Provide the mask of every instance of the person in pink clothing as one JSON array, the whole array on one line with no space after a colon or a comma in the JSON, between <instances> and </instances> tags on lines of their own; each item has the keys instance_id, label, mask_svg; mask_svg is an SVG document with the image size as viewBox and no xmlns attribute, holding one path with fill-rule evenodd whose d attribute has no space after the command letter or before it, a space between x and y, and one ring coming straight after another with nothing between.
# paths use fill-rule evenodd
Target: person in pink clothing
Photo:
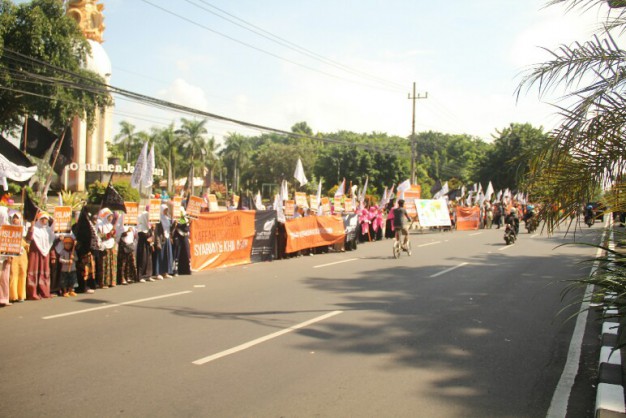
<instances>
[{"instance_id":1,"label":"person in pink clothing","mask_svg":"<svg viewBox=\"0 0 626 418\"><path fill-rule=\"evenodd\" d=\"M387 205L386 209L387 213L387 218L385 228L385 238L389 239L393 239L395 237L394 224L394 212L395 202L393 198Z\"/></svg>"},{"instance_id":2,"label":"person in pink clothing","mask_svg":"<svg viewBox=\"0 0 626 418\"><path fill-rule=\"evenodd\" d=\"M28 258L27 287L27 300L38 300L42 298L50 298L50 252L55 238L51 216L44 212L38 212L35 222L30 228L27 239L31 241L29 249Z\"/></svg>"},{"instance_id":3,"label":"person in pink clothing","mask_svg":"<svg viewBox=\"0 0 626 418\"><path fill-rule=\"evenodd\" d=\"M11 305L9 298L10 298L10 288L9 284L10 276L10 257L8 256L0 255L0 307L9 306ZM0 225L8 224L8 208L5 206L0 206Z\"/></svg>"},{"instance_id":4,"label":"person in pink clothing","mask_svg":"<svg viewBox=\"0 0 626 418\"><path fill-rule=\"evenodd\" d=\"M366 207L362 207L358 212L359 218L360 231L359 236L359 241L362 242L371 241L370 232L370 217L368 209Z\"/></svg>"},{"instance_id":5,"label":"person in pink clothing","mask_svg":"<svg viewBox=\"0 0 626 418\"><path fill-rule=\"evenodd\" d=\"M370 211L369 215L370 219L370 235L373 240L381 240L382 238L383 220L383 216L381 211L377 205L375 205L370 207Z\"/></svg>"}]
</instances>

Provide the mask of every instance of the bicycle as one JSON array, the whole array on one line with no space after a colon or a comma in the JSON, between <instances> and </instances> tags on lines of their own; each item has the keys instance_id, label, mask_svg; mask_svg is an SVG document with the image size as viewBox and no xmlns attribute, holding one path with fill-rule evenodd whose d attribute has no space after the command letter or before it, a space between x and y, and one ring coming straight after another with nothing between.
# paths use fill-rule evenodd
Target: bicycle
<instances>
[{"instance_id":1,"label":"bicycle","mask_svg":"<svg viewBox=\"0 0 626 418\"><path fill-rule=\"evenodd\" d=\"M393 245L393 255L395 259L398 259L403 251L406 251L408 256L411 256L411 243L407 235L407 241L406 248L402 243L403 238L401 234L401 230L396 230Z\"/></svg>"}]
</instances>

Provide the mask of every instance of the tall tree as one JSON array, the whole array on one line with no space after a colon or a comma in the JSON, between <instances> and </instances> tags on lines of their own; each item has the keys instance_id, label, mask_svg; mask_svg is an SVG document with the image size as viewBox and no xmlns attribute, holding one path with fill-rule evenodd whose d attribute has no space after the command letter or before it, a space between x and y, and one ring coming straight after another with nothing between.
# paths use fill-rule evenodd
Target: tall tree
<instances>
[{"instance_id":1,"label":"tall tree","mask_svg":"<svg viewBox=\"0 0 626 418\"><path fill-rule=\"evenodd\" d=\"M155 153L158 154L159 164L167 166L167 189L170 193L173 191L174 181L174 174L176 171L177 153L179 138L175 132L174 123L171 123L167 128L153 129L153 134L155 146Z\"/></svg>"},{"instance_id":2,"label":"tall tree","mask_svg":"<svg viewBox=\"0 0 626 418\"><path fill-rule=\"evenodd\" d=\"M114 142L119 145L123 153L125 161L132 164L134 162L131 160L133 148L135 148L138 143L138 136L135 130L136 127L132 124L126 121L120 121L120 130L118 134L114 137Z\"/></svg>"},{"instance_id":3,"label":"tall tree","mask_svg":"<svg viewBox=\"0 0 626 418\"><path fill-rule=\"evenodd\" d=\"M179 138L179 148L181 154L188 163L185 168L188 172L191 168L192 176L196 176L197 169L203 170L207 150L206 147L206 137L207 131L206 127L207 119L200 120L181 118L181 127L175 131Z\"/></svg>"},{"instance_id":4,"label":"tall tree","mask_svg":"<svg viewBox=\"0 0 626 418\"><path fill-rule=\"evenodd\" d=\"M623 69L626 62L626 52L619 46L614 37L623 35L626 25L626 10L624 1L608 1L609 6L617 9L617 13L609 13L603 18L602 25L589 41L562 46L552 53L552 59L531 68L518 87L518 95L525 89L537 85L540 96L559 87L564 88L571 105L560 107L561 125L550 133L550 137L532 162L531 181L542 191L540 198L550 204L558 201L563 211L547 211L543 213L551 229L595 194L596 190L610 186L614 193L608 194L608 203L615 211L626 211L624 172L626 168L626 147L622 136L626 126L626 94L626 73ZM551 0L548 4L562 3L568 7L588 11L596 7L601 10L605 2L596 0Z\"/></svg>"},{"instance_id":5,"label":"tall tree","mask_svg":"<svg viewBox=\"0 0 626 418\"><path fill-rule=\"evenodd\" d=\"M0 130L13 130L18 128L26 114L35 114L50 121L54 131L61 131L74 116L85 117L90 127L93 123L97 106L102 108L111 103L111 98L103 86L104 80L98 75L82 67L91 48L74 20L66 16L63 2L56 0L35 0L17 5L8 0L0 0Z\"/></svg>"},{"instance_id":6,"label":"tall tree","mask_svg":"<svg viewBox=\"0 0 626 418\"><path fill-rule=\"evenodd\" d=\"M242 166L246 163L252 149L249 139L239 134L233 133L229 133L225 139L224 148L221 153L222 157L231 164L233 177L232 182L232 187L234 191L238 191L240 187L240 174Z\"/></svg>"}]
</instances>

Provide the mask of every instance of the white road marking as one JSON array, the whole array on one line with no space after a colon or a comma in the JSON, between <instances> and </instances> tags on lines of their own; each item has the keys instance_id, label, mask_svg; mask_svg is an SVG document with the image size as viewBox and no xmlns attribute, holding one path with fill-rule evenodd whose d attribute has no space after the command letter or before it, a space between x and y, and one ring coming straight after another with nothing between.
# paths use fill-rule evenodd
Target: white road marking
<instances>
[{"instance_id":1,"label":"white road marking","mask_svg":"<svg viewBox=\"0 0 626 418\"><path fill-rule=\"evenodd\" d=\"M447 273L464 266L469 264L468 262L464 262L458 265L447 269L437 273L430 276L428 277L433 278L434 278L442 275Z\"/></svg>"},{"instance_id":2,"label":"white road marking","mask_svg":"<svg viewBox=\"0 0 626 418\"><path fill-rule=\"evenodd\" d=\"M330 266L338 264L345 263L353 261L359 260L359 258L351 258L353 259L349 259L335 262L319 265L313 266L313 268L318 268Z\"/></svg>"},{"instance_id":3,"label":"white road marking","mask_svg":"<svg viewBox=\"0 0 626 418\"><path fill-rule=\"evenodd\" d=\"M200 359L192 362L194 365L202 365L226 356L239 352L280 336L305 327L312 324L337 315L343 313L343 311L334 311L285 329L251 341L221 352Z\"/></svg>"},{"instance_id":4,"label":"white road marking","mask_svg":"<svg viewBox=\"0 0 626 418\"><path fill-rule=\"evenodd\" d=\"M116 304L105 304L105 305L87 309L69 312L67 313L48 316L41 318L46 320L49 319L53 319L85 313L122 306L127 305L139 303L171 297L180 295L185 294L192 293L192 291L183 291L181 292L173 293L159 296L129 301Z\"/></svg>"},{"instance_id":5,"label":"white road marking","mask_svg":"<svg viewBox=\"0 0 626 418\"><path fill-rule=\"evenodd\" d=\"M197 288L204 288L207 286L205 285L195 285L192 287Z\"/></svg>"},{"instance_id":6,"label":"white road marking","mask_svg":"<svg viewBox=\"0 0 626 418\"><path fill-rule=\"evenodd\" d=\"M469 234L469 236L474 236L479 235L484 233L482 232L479 232L475 233Z\"/></svg>"},{"instance_id":7,"label":"white road marking","mask_svg":"<svg viewBox=\"0 0 626 418\"><path fill-rule=\"evenodd\" d=\"M436 241L434 242L427 243L423 244L417 246L419 247L423 247L437 244L441 243L441 241Z\"/></svg>"},{"instance_id":8,"label":"white road marking","mask_svg":"<svg viewBox=\"0 0 626 418\"><path fill-rule=\"evenodd\" d=\"M512 245L509 245L499 248L498 251L503 251L514 246L514 244L510 244Z\"/></svg>"},{"instance_id":9,"label":"white road marking","mask_svg":"<svg viewBox=\"0 0 626 418\"><path fill-rule=\"evenodd\" d=\"M583 338L588 315L589 305L589 300L593 290L594 285L588 285L583 296L581 305L570 344L566 361L563 372L556 387L547 413L546 418L560 418L566 416L569 400L574 382L578 372ZM592 267L589 276L593 276L599 265L599 261L596 261ZM605 224L605 230L602 236L601 244L605 241L607 231L606 227L610 222L607 220ZM597 259L602 253L602 249L598 248L596 254Z\"/></svg>"}]
</instances>

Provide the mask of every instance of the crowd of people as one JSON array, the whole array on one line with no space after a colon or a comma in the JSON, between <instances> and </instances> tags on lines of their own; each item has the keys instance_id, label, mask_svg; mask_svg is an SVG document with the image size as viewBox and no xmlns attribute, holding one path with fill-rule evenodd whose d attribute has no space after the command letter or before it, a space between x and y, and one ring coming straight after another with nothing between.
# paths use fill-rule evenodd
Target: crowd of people
<instances>
[{"instance_id":1,"label":"crowd of people","mask_svg":"<svg viewBox=\"0 0 626 418\"><path fill-rule=\"evenodd\" d=\"M94 214L86 214L90 239L77 239L79 223L73 225L71 233L55 234L53 218L47 212L39 211L33 222L24 222L21 212L0 205L0 225L7 224L22 226L23 236L20 254L12 256L0 255L0 306L4 307L27 300L39 300L56 296L73 297L80 293L92 294L98 289L105 289L121 285L150 282L191 274L191 257L189 241L189 221L182 207L178 219L172 219L170 205L162 204L160 210L160 219L155 222L150 220L148 208L139 214L136 226L124 225L122 216L105 207Z\"/></svg>"}]
</instances>

